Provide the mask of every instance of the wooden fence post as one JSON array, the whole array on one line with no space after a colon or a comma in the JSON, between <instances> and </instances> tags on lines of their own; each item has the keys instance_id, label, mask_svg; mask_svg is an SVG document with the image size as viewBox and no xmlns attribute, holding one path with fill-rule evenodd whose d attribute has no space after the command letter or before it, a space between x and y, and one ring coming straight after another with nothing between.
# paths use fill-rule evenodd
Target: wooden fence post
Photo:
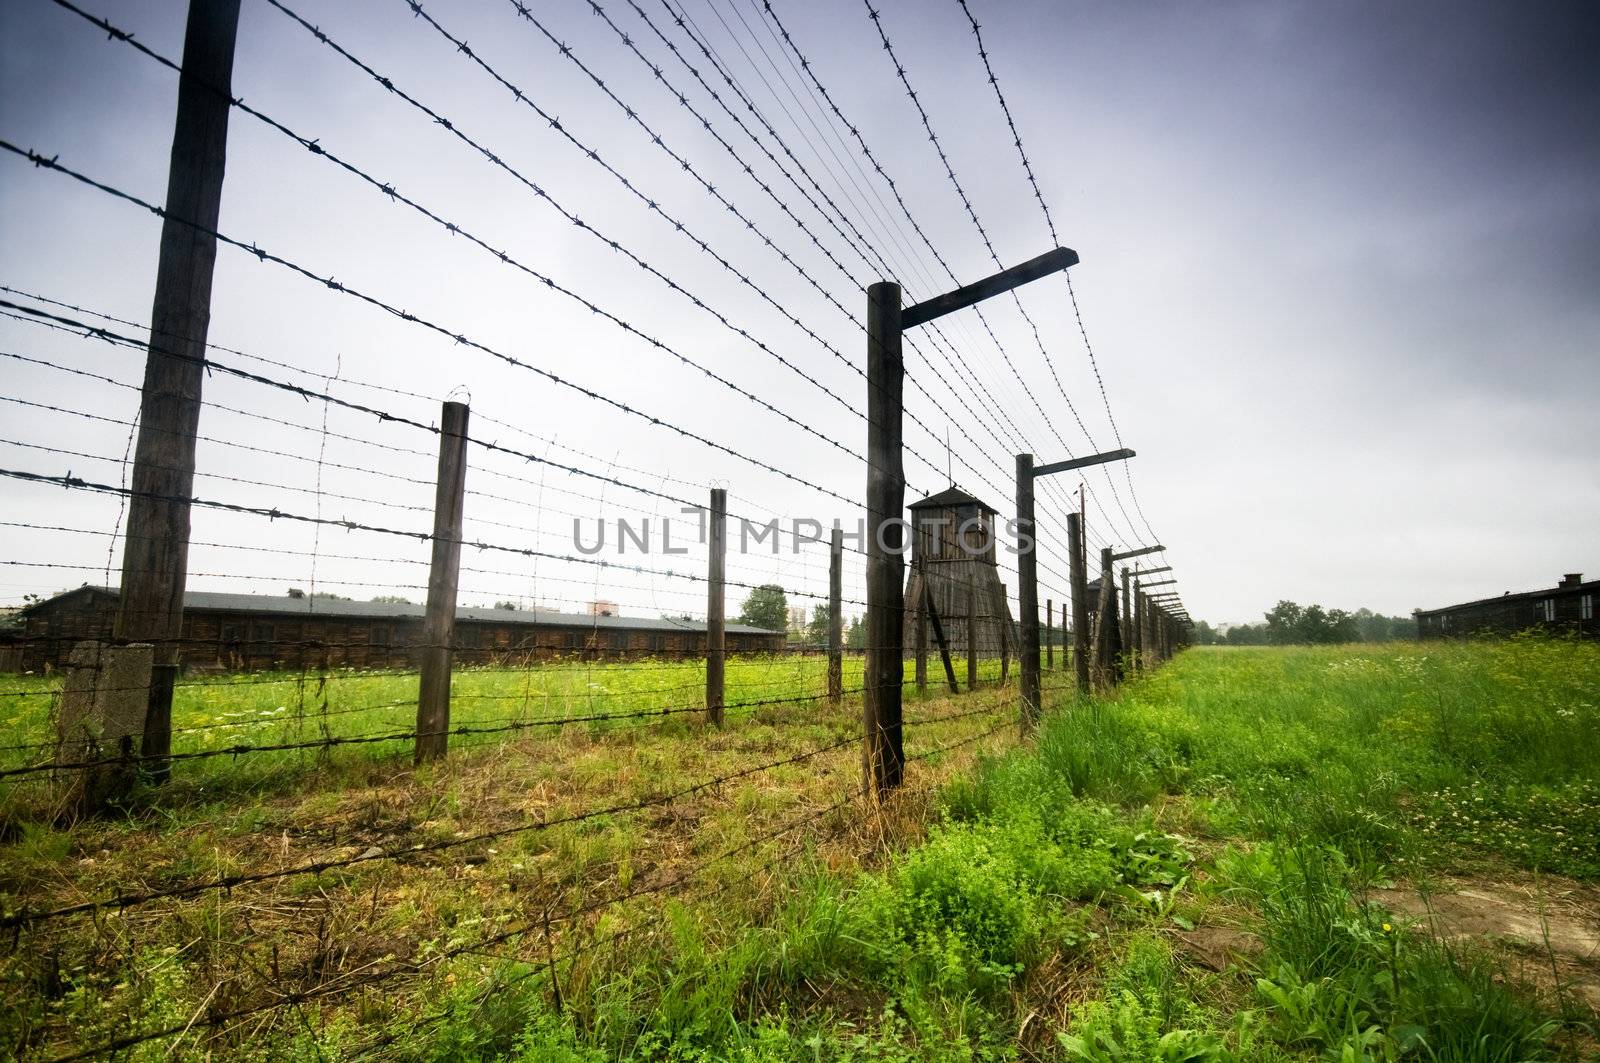
<instances>
[{"instance_id":1,"label":"wooden fence post","mask_svg":"<svg viewBox=\"0 0 1600 1063\"><path fill-rule=\"evenodd\" d=\"M977 689L979 667L977 601L973 567L969 566L967 571L966 590L966 601L967 679L968 691Z\"/></svg>"},{"instance_id":2,"label":"wooden fence post","mask_svg":"<svg viewBox=\"0 0 1600 1063\"><path fill-rule=\"evenodd\" d=\"M1136 642L1132 620L1135 608L1131 595L1131 579L1129 570L1125 564L1121 571L1121 599L1118 619L1119 643L1118 663L1119 679L1132 665L1133 648Z\"/></svg>"},{"instance_id":3,"label":"wooden fence post","mask_svg":"<svg viewBox=\"0 0 1600 1063\"><path fill-rule=\"evenodd\" d=\"M126 528L118 610L112 631L117 639L153 644L152 677L142 724L140 752L150 775L164 781L170 766L172 688L181 637L197 432L200 412L216 248L216 231L225 166L231 85L240 0L192 0L189 5L163 221Z\"/></svg>"},{"instance_id":4,"label":"wooden fence post","mask_svg":"<svg viewBox=\"0 0 1600 1063\"><path fill-rule=\"evenodd\" d=\"M1020 620L1020 726L1024 735L1033 729L1041 714L1040 637L1037 603L1037 551L1034 494L1033 454L1018 454L1016 458L1016 518L1018 542L1018 580Z\"/></svg>"},{"instance_id":5,"label":"wooden fence post","mask_svg":"<svg viewBox=\"0 0 1600 1063\"><path fill-rule=\"evenodd\" d=\"M928 635L929 613L926 604L925 582L926 578L924 563L918 560L914 571L913 582L917 588L915 598L909 607L913 610L914 624L914 669L915 685L919 695L925 692L927 686L928 664Z\"/></svg>"},{"instance_id":6,"label":"wooden fence post","mask_svg":"<svg viewBox=\"0 0 1600 1063\"><path fill-rule=\"evenodd\" d=\"M1135 579L1130 602L1131 616L1130 621L1134 667L1142 671L1146 665L1144 658L1144 616L1146 608L1143 591L1139 581Z\"/></svg>"},{"instance_id":7,"label":"wooden fence post","mask_svg":"<svg viewBox=\"0 0 1600 1063\"><path fill-rule=\"evenodd\" d=\"M725 718L725 563L726 541L726 489L713 487L710 492L707 629L706 654L706 714L708 722L719 727L723 726Z\"/></svg>"},{"instance_id":8,"label":"wooden fence post","mask_svg":"<svg viewBox=\"0 0 1600 1063\"><path fill-rule=\"evenodd\" d=\"M901 785L904 769L902 726L904 596L904 480L902 450L903 379L901 290L898 284L878 281L868 288L867 333L867 373L868 470L866 490L867 527L867 644L863 704L864 745L863 764L866 788L880 794Z\"/></svg>"},{"instance_id":9,"label":"wooden fence post","mask_svg":"<svg viewBox=\"0 0 1600 1063\"><path fill-rule=\"evenodd\" d=\"M1053 599L1047 599L1046 606L1046 619L1044 640L1045 644L1045 660L1046 670L1055 670L1054 641L1054 618Z\"/></svg>"},{"instance_id":10,"label":"wooden fence post","mask_svg":"<svg viewBox=\"0 0 1600 1063\"><path fill-rule=\"evenodd\" d=\"M836 525L832 530L830 550L830 565L829 588L830 612L827 674L828 696L833 705L841 704L843 692L842 665L843 633L842 610L842 570L843 536L842 528Z\"/></svg>"},{"instance_id":11,"label":"wooden fence post","mask_svg":"<svg viewBox=\"0 0 1600 1063\"><path fill-rule=\"evenodd\" d=\"M999 626L1001 663L1000 682L1003 687L1007 681L1009 676L1011 632L1010 634L1010 616L1004 584L996 584L994 589L996 614Z\"/></svg>"},{"instance_id":12,"label":"wooden fence post","mask_svg":"<svg viewBox=\"0 0 1600 1063\"><path fill-rule=\"evenodd\" d=\"M467 465L468 407L460 402L445 402L442 411L431 560L421 655L414 761L419 764L445 755L448 746L453 629L456 611L464 508L464 490Z\"/></svg>"},{"instance_id":13,"label":"wooden fence post","mask_svg":"<svg viewBox=\"0 0 1600 1063\"><path fill-rule=\"evenodd\" d=\"M1073 659L1077 687L1080 694L1087 694L1090 690L1088 611L1082 521L1081 514L1069 513L1067 517L1069 560L1069 572L1072 589Z\"/></svg>"}]
</instances>

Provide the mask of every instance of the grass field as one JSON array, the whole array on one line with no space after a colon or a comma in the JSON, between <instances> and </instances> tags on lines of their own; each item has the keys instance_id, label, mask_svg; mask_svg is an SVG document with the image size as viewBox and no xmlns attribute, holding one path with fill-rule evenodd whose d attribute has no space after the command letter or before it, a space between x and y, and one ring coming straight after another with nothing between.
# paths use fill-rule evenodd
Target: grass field
<instances>
[{"instance_id":1,"label":"grass field","mask_svg":"<svg viewBox=\"0 0 1600 1063\"><path fill-rule=\"evenodd\" d=\"M657 1060L819 1061L824 1060L1524 1060L1592 1058L1600 962L1600 646L1515 639L1511 642L1191 651L1109 697L1079 702L1057 685L1040 736L1016 747L1013 685L908 705L908 753L952 749L912 764L908 789L879 807L850 797L859 777L857 704L779 703L752 707L712 734L688 715L495 734L432 768L362 747L286 758L245 783L217 757L145 809L108 823L14 828L1 858L5 907L36 908L505 831L492 839L26 927L4 960L6 1047L46 1058L140 1031L194 1024L187 1034L131 1048L130 1058ZM602 712L661 698L662 677L598 669L542 678L564 695L511 701L527 674L467 673L458 687L507 699L483 718L572 708L599 681ZM813 663L751 662L737 701L816 691ZM529 821L639 800L788 759L679 799L532 831ZM41 697L0 698L0 717L38 731ZM185 713L241 712L236 694L192 691ZM352 699L402 697L409 678L368 677L370 695L340 681ZM273 1011L225 1017L276 1000Z\"/></svg>"}]
</instances>

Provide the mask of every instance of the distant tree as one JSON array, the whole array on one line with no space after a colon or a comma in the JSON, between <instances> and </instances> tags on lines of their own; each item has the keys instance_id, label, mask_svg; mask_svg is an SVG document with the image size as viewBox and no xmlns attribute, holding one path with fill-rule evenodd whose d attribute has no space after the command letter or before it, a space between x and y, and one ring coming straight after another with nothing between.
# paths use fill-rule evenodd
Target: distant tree
<instances>
[{"instance_id":1,"label":"distant tree","mask_svg":"<svg viewBox=\"0 0 1600 1063\"><path fill-rule=\"evenodd\" d=\"M744 600L742 611L736 622L773 631L785 631L788 625L788 604L783 588L776 584L765 584L752 589Z\"/></svg>"},{"instance_id":2,"label":"distant tree","mask_svg":"<svg viewBox=\"0 0 1600 1063\"><path fill-rule=\"evenodd\" d=\"M1383 642L1401 640L1408 640L1416 638L1415 617L1385 616L1366 608L1360 608L1352 615L1358 629L1360 642Z\"/></svg>"},{"instance_id":3,"label":"distant tree","mask_svg":"<svg viewBox=\"0 0 1600 1063\"><path fill-rule=\"evenodd\" d=\"M1302 626L1303 608L1296 603L1288 600L1280 600L1274 608L1265 614L1265 642L1276 645L1289 644L1298 641Z\"/></svg>"},{"instance_id":4,"label":"distant tree","mask_svg":"<svg viewBox=\"0 0 1600 1063\"><path fill-rule=\"evenodd\" d=\"M1193 637L1196 645L1216 645L1220 640L1219 635L1211 624L1203 619L1196 623Z\"/></svg>"},{"instance_id":5,"label":"distant tree","mask_svg":"<svg viewBox=\"0 0 1600 1063\"><path fill-rule=\"evenodd\" d=\"M414 604L408 598L398 595L381 595L371 598L370 602L382 604Z\"/></svg>"},{"instance_id":6,"label":"distant tree","mask_svg":"<svg viewBox=\"0 0 1600 1063\"><path fill-rule=\"evenodd\" d=\"M507 610L514 611L519 609L518 603L510 600L495 601L494 608L500 610Z\"/></svg>"},{"instance_id":7,"label":"distant tree","mask_svg":"<svg viewBox=\"0 0 1600 1063\"><path fill-rule=\"evenodd\" d=\"M352 599L347 596L341 595L333 592L322 591L311 594L311 597L315 599L333 600L340 601L348 601Z\"/></svg>"},{"instance_id":8,"label":"distant tree","mask_svg":"<svg viewBox=\"0 0 1600 1063\"><path fill-rule=\"evenodd\" d=\"M851 620L845 635L845 644L847 648L864 650L866 646L866 629L864 618L860 615L855 615Z\"/></svg>"},{"instance_id":9,"label":"distant tree","mask_svg":"<svg viewBox=\"0 0 1600 1063\"><path fill-rule=\"evenodd\" d=\"M693 615L687 612L681 613L660 613L661 619L672 621L688 621L692 622L694 619Z\"/></svg>"},{"instance_id":10,"label":"distant tree","mask_svg":"<svg viewBox=\"0 0 1600 1063\"><path fill-rule=\"evenodd\" d=\"M827 603L820 603L814 606L812 616L806 627L803 638L804 644L810 647L821 649L827 647L831 616L831 605Z\"/></svg>"},{"instance_id":11,"label":"distant tree","mask_svg":"<svg viewBox=\"0 0 1600 1063\"><path fill-rule=\"evenodd\" d=\"M1231 626L1225 637L1225 641L1229 645L1243 646L1268 644L1266 624L1239 624Z\"/></svg>"}]
</instances>

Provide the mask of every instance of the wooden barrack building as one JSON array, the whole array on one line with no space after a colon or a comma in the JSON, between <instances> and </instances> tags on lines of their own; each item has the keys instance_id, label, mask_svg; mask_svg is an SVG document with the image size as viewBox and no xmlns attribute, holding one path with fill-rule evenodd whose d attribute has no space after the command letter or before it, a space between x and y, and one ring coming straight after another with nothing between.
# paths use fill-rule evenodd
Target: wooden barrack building
<instances>
[{"instance_id":1,"label":"wooden barrack building","mask_svg":"<svg viewBox=\"0 0 1600 1063\"><path fill-rule=\"evenodd\" d=\"M291 594L281 597L234 593L186 592L179 662L191 670L238 670L413 667L422 638L424 606L409 603L365 602ZM606 658L701 656L705 653L706 633L704 621L571 614L542 609L460 608L454 625L454 659L461 664L508 663L561 657ZM62 667L76 642L110 639L119 596L116 589L85 585L21 610L22 633L9 649L10 663L20 672ZM786 633L728 622L724 641L728 653L782 652Z\"/></svg>"},{"instance_id":2,"label":"wooden barrack building","mask_svg":"<svg viewBox=\"0 0 1600 1063\"><path fill-rule=\"evenodd\" d=\"M1574 632L1590 638L1600 638L1600 623L1596 620L1595 604L1600 595L1600 580L1583 581L1581 573L1568 573L1554 588L1518 593L1507 592L1499 596L1441 608L1415 611L1419 639L1432 639L1491 634L1507 635L1529 630L1541 630L1553 633Z\"/></svg>"}]
</instances>

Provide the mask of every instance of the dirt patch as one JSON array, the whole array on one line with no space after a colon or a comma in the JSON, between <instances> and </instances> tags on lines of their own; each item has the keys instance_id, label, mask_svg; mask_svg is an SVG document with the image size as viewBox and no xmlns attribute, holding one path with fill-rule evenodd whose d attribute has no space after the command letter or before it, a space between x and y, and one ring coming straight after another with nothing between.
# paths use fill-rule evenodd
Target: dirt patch
<instances>
[{"instance_id":1,"label":"dirt patch","mask_svg":"<svg viewBox=\"0 0 1600 1063\"><path fill-rule=\"evenodd\" d=\"M1259 955L1264 946L1259 936L1242 930L1218 926L1203 926L1176 934L1176 939L1195 962L1209 969L1219 972Z\"/></svg>"},{"instance_id":2,"label":"dirt patch","mask_svg":"<svg viewBox=\"0 0 1600 1063\"><path fill-rule=\"evenodd\" d=\"M1600 1014L1600 889L1571 879L1547 876L1500 880L1451 879L1428 892L1402 888L1371 891L1367 899L1431 927L1447 940L1486 940L1500 944L1520 960L1518 972L1547 988L1560 988Z\"/></svg>"}]
</instances>

